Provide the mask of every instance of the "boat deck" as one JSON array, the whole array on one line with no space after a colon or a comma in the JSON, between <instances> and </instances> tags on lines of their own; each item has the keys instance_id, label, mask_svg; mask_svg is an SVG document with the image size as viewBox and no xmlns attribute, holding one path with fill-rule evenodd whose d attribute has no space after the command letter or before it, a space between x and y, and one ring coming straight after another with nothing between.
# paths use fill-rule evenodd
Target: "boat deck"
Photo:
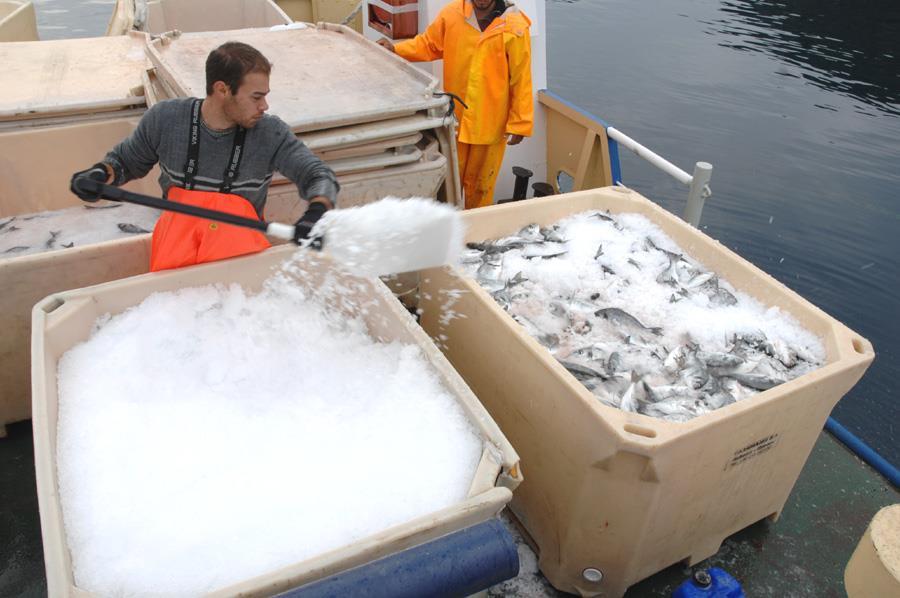
<instances>
[{"instance_id":1,"label":"boat deck","mask_svg":"<svg viewBox=\"0 0 900 598\"><path fill-rule=\"evenodd\" d=\"M900 502L900 492L828 434L822 432L778 522L761 521L728 538L715 556L697 565L701 567L720 566L740 581L748 595L756 597L843 597L843 570L873 515L884 506ZM7 426L8 437L0 440L0 596L40 597L46 595L42 547L33 462L32 435L30 421ZM488 592L488 596L566 596L552 588L537 571L533 554L523 542L520 547L521 569L519 577L494 587ZM690 575L691 567L674 565L631 587L625 598L666 597Z\"/></svg>"}]
</instances>

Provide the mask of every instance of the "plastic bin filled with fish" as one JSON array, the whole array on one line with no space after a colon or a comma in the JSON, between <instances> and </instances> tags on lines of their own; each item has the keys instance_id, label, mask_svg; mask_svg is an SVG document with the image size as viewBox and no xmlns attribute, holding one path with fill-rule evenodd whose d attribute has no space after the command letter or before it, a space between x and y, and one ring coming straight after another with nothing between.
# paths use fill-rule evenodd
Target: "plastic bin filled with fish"
<instances>
[{"instance_id":1,"label":"plastic bin filled with fish","mask_svg":"<svg viewBox=\"0 0 900 598\"><path fill-rule=\"evenodd\" d=\"M825 362L823 341L805 329L790 315L739 291L693 258L643 215L593 211L576 214L545 228L532 223L510 237L469 244L462 257L462 266L499 304L604 404L627 411L672 421L685 421L751 396L809 372Z\"/></svg>"},{"instance_id":2,"label":"plastic bin filled with fish","mask_svg":"<svg viewBox=\"0 0 900 598\"><path fill-rule=\"evenodd\" d=\"M158 210L129 204L102 201L95 204L85 204L64 209L13 216L0 219L0 259L84 246L151 232L160 213Z\"/></svg>"}]
</instances>

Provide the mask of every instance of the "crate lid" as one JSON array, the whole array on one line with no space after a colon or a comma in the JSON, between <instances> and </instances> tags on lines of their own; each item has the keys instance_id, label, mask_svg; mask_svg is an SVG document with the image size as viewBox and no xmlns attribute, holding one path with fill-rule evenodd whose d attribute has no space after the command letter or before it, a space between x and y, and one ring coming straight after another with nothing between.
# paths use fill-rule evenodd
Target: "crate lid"
<instances>
[{"instance_id":1,"label":"crate lid","mask_svg":"<svg viewBox=\"0 0 900 598\"><path fill-rule=\"evenodd\" d=\"M58 114L82 114L113 110L145 104L141 74L147 67L143 35L22 42L0 43L0 84L0 120L23 120Z\"/></svg>"},{"instance_id":2,"label":"crate lid","mask_svg":"<svg viewBox=\"0 0 900 598\"><path fill-rule=\"evenodd\" d=\"M226 41L241 41L258 49L274 65L270 82L269 113L279 116L296 132L318 130L409 115L425 109L446 104L446 99L432 96L438 84L434 77L412 66L404 60L385 51L347 27L327 24L273 29L245 29L220 32L185 33L152 41L148 46L148 56L156 68L157 75L182 97L205 97L205 60L210 51Z\"/></svg>"}]
</instances>

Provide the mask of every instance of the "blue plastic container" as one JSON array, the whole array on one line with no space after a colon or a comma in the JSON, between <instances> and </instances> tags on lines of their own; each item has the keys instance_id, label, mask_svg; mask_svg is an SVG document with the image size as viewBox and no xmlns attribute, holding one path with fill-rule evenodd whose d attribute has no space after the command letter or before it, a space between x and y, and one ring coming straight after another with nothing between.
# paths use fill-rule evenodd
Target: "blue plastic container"
<instances>
[{"instance_id":1,"label":"blue plastic container","mask_svg":"<svg viewBox=\"0 0 900 598\"><path fill-rule=\"evenodd\" d=\"M741 584L727 572L720 568L713 567L707 570L703 569L696 570L691 578L678 587L672 594L672 598L745 598Z\"/></svg>"}]
</instances>

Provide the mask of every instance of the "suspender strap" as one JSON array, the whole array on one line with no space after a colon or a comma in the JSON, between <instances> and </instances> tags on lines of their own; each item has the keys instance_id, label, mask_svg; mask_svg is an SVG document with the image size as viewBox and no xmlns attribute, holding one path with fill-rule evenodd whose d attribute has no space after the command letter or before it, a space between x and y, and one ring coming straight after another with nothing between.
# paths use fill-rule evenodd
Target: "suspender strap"
<instances>
[{"instance_id":1,"label":"suspender strap","mask_svg":"<svg viewBox=\"0 0 900 598\"><path fill-rule=\"evenodd\" d=\"M191 109L191 121L189 133L189 142L186 162L184 168L184 179L185 189L190 190L193 188L193 181L198 168L199 154L200 110L203 100L196 99L192 102Z\"/></svg>"},{"instance_id":2,"label":"suspender strap","mask_svg":"<svg viewBox=\"0 0 900 598\"><path fill-rule=\"evenodd\" d=\"M243 154L242 150L247 130L242 127L238 126L236 131L231 153L227 167L223 176L223 182L220 188L220 192L225 193L230 193L234 181L239 171L240 164Z\"/></svg>"},{"instance_id":3,"label":"suspender strap","mask_svg":"<svg viewBox=\"0 0 900 598\"><path fill-rule=\"evenodd\" d=\"M186 162L184 168L185 176L184 181L185 189L190 190L194 189L194 180L199 168L200 120L200 111L203 100L195 99L191 106L191 120L189 134L189 143ZM233 144L227 167L223 175L223 182L219 188L219 192L230 193L235 179L239 172L239 168L243 153L243 147L246 135L246 129L238 126L236 130Z\"/></svg>"}]
</instances>

